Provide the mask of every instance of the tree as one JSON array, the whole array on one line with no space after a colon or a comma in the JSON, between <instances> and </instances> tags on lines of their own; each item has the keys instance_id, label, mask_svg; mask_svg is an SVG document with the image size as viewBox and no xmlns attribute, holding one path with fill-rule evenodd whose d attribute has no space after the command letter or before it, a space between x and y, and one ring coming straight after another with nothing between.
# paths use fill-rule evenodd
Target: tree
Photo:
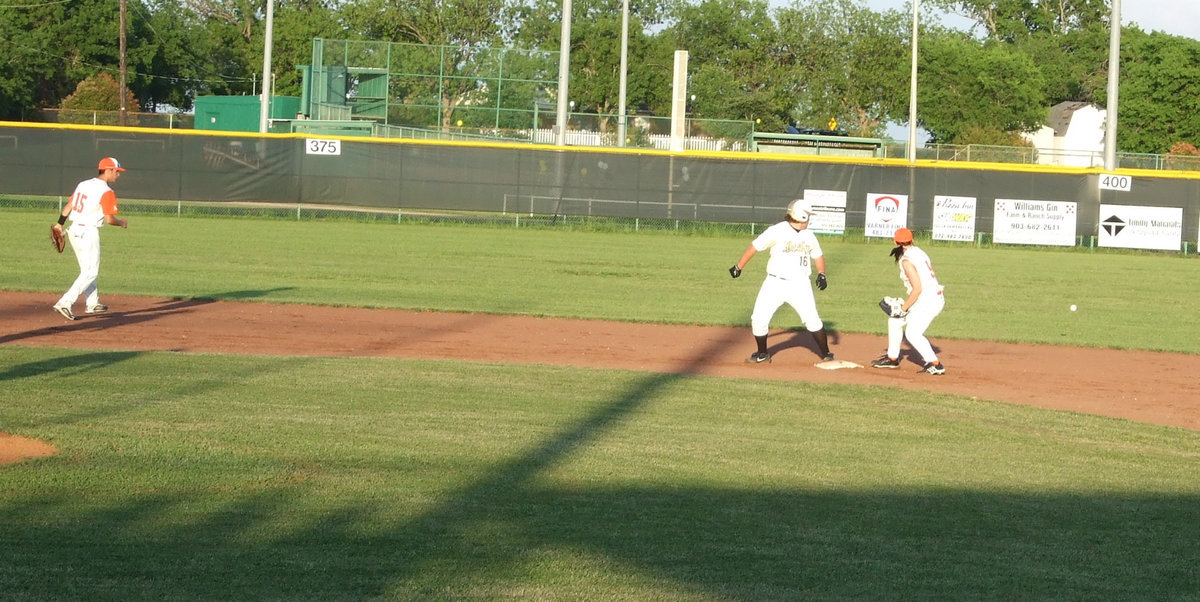
<instances>
[{"instance_id":1,"label":"tree","mask_svg":"<svg viewBox=\"0 0 1200 602\"><path fill-rule=\"evenodd\" d=\"M1073 31L1104 25L1110 13L1109 0L925 0L931 5L946 12L960 16L973 21L982 28L986 37L994 41L1011 42L1024 37L1041 34L1060 35Z\"/></svg>"},{"instance_id":2,"label":"tree","mask_svg":"<svg viewBox=\"0 0 1200 602\"><path fill-rule=\"evenodd\" d=\"M74 92L62 101L61 109L93 111L118 111L121 107L121 95L124 94L126 107L137 106L137 99L129 89L121 90L118 82L111 75L103 72L80 81Z\"/></svg>"},{"instance_id":3,"label":"tree","mask_svg":"<svg viewBox=\"0 0 1200 602\"><path fill-rule=\"evenodd\" d=\"M880 135L888 121L907 121L911 42L908 16L896 11L877 13L864 8L853 0L815 0L804 6L798 2L775 13L781 29L781 62L785 70L784 81L796 103L791 108L797 122L815 128L824 128L830 118L835 118L853 134L863 136Z\"/></svg>"},{"instance_id":4,"label":"tree","mask_svg":"<svg viewBox=\"0 0 1200 602\"><path fill-rule=\"evenodd\" d=\"M932 141L944 143L963 143L962 134L971 126L996 129L1005 132L1032 131L1044 120L1046 101L1043 91L1045 84L1041 73L1028 57L1002 44L990 43L983 45L972 39L960 36L942 35L927 40L921 45L920 70L924 76L918 80L919 119L923 128L930 132Z\"/></svg>"},{"instance_id":5,"label":"tree","mask_svg":"<svg viewBox=\"0 0 1200 602\"><path fill-rule=\"evenodd\" d=\"M685 5L679 10L675 25L663 34L672 40L676 48L685 49L689 52L689 89L696 97L692 110L694 117L741 120L762 120L762 128L780 130L786 123L790 104L777 60L778 32L765 0L705 0L697 5Z\"/></svg>"},{"instance_id":6,"label":"tree","mask_svg":"<svg viewBox=\"0 0 1200 602\"><path fill-rule=\"evenodd\" d=\"M577 109L599 114L599 127L604 131L612 131L616 122L610 117L619 113L620 53L622 1L618 0L587 0L573 3L570 52L571 80L568 97L577 103ZM667 17L663 5L655 0L631 0L629 5L627 85L627 113L634 113L640 108L665 114L669 109L673 47L664 34L649 35L646 28L662 24ZM557 52L560 44L561 26L561 1L538 0L529 4L520 5L519 27L514 30L515 40L522 46ZM547 91L553 96L556 89Z\"/></svg>"},{"instance_id":7,"label":"tree","mask_svg":"<svg viewBox=\"0 0 1200 602\"><path fill-rule=\"evenodd\" d=\"M503 46L505 32L510 30L509 11L503 0L417 0L405 3L395 3L390 0L362 0L347 7L348 24L366 39L420 44L429 46L427 51L414 50L406 56L414 60L412 64L398 64L399 68L409 73L442 74L449 77L439 79L419 78L391 82L396 87L388 92L391 97L416 96L426 98L432 95L440 112L438 120L443 130L451 127L456 110L461 106L468 106L483 88L474 75L488 70L489 48Z\"/></svg>"},{"instance_id":8,"label":"tree","mask_svg":"<svg viewBox=\"0 0 1200 602\"><path fill-rule=\"evenodd\" d=\"M1132 27L1123 34L1121 58L1117 139L1120 150L1124 152L1165 153L1177 142L1200 142L1200 42L1159 32L1147 34ZM1100 101L1107 102L1106 94L1100 93Z\"/></svg>"}]
</instances>

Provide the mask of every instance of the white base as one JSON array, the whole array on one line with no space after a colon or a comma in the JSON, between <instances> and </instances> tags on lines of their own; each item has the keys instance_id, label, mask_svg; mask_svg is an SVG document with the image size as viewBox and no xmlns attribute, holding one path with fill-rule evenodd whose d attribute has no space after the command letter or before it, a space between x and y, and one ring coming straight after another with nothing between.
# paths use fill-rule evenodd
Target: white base
<instances>
[{"instance_id":1,"label":"white base","mask_svg":"<svg viewBox=\"0 0 1200 602\"><path fill-rule=\"evenodd\" d=\"M849 368L861 368L862 365L852 362L844 360L838 360L834 360L818 362L814 364L815 367L827 370L833 370Z\"/></svg>"}]
</instances>

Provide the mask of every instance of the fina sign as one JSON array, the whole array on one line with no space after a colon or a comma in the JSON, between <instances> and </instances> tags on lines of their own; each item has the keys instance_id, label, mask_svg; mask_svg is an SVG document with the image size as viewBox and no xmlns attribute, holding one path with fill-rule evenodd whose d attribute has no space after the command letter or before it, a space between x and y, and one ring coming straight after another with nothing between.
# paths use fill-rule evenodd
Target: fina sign
<instances>
[{"instance_id":1,"label":"fina sign","mask_svg":"<svg viewBox=\"0 0 1200 602\"><path fill-rule=\"evenodd\" d=\"M1127 206L1101 204L1100 209L1100 222L1097 242L1100 247L1106 247L1179 251L1182 239L1183 212L1182 208Z\"/></svg>"},{"instance_id":2,"label":"fina sign","mask_svg":"<svg viewBox=\"0 0 1200 602\"><path fill-rule=\"evenodd\" d=\"M868 237L893 238L895 231L900 228L907 227L908 195L868 194L866 204L864 234Z\"/></svg>"}]
</instances>

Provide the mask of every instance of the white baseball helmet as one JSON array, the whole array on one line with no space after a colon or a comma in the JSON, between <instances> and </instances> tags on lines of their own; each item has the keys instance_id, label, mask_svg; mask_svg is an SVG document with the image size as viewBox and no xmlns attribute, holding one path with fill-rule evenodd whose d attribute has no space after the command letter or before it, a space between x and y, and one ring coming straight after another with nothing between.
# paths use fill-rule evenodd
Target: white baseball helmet
<instances>
[{"instance_id":1,"label":"white baseball helmet","mask_svg":"<svg viewBox=\"0 0 1200 602\"><path fill-rule=\"evenodd\" d=\"M797 222L804 223L808 222L813 212L811 204L801 199L795 199L788 205L787 215Z\"/></svg>"}]
</instances>

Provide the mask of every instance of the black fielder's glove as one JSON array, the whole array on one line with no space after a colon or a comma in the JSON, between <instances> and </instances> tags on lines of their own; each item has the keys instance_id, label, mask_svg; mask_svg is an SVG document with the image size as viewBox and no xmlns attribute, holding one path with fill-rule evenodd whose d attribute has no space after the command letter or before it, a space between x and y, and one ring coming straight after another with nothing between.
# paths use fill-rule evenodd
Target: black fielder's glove
<instances>
[{"instance_id":1,"label":"black fielder's glove","mask_svg":"<svg viewBox=\"0 0 1200 602\"><path fill-rule=\"evenodd\" d=\"M737 265L735 265L729 268L729 272L732 278L737 278L741 275L742 271Z\"/></svg>"},{"instance_id":2,"label":"black fielder's glove","mask_svg":"<svg viewBox=\"0 0 1200 602\"><path fill-rule=\"evenodd\" d=\"M816 285L818 289L822 291L826 289L828 285L826 276L823 272L818 274L816 280Z\"/></svg>"}]
</instances>

